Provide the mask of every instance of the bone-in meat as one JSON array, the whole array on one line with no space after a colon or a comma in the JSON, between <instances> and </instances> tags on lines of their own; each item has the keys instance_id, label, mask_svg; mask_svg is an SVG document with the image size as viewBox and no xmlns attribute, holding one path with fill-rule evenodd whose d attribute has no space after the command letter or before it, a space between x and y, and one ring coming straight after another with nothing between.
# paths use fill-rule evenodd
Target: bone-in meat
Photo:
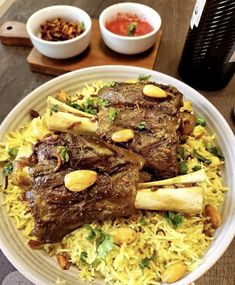
<instances>
[{"instance_id":1,"label":"bone-in meat","mask_svg":"<svg viewBox=\"0 0 235 285\"><path fill-rule=\"evenodd\" d=\"M139 180L139 170L143 167L144 161L140 156L108 144L96 138L77 136L65 133L45 137L43 141L38 143L34 147L34 152L29 162L29 170L31 181L31 185L26 189L25 198L30 205L35 221L35 225L33 233L41 243L60 242L64 236L73 230L84 224L92 222L96 220L103 220L126 216L135 213L134 201L135 201L137 185ZM79 169L84 169L95 170L98 174L98 179L95 184L80 192L72 192L67 189L64 184L64 178L67 173ZM61 149L66 150L67 158L65 161L61 155Z\"/></svg>"},{"instance_id":2,"label":"bone-in meat","mask_svg":"<svg viewBox=\"0 0 235 285\"><path fill-rule=\"evenodd\" d=\"M176 176L179 172L177 156L177 150L180 140L180 133L181 119L179 110L182 105L182 94L174 87L153 83L152 84L161 88L170 94L167 98L151 98L144 95L143 90L144 85L151 84L148 82L139 82L137 83L117 83L113 86L104 88L100 90L99 95L102 99L108 100L109 105L101 109L98 114L99 118L99 136L107 141L112 142L111 136L115 132L122 129L130 129L134 131L135 135L133 140L126 143L121 143L121 146L140 154L146 159L146 167L153 173L156 178L167 178ZM111 117L112 113L116 115Z\"/></svg>"}]
</instances>

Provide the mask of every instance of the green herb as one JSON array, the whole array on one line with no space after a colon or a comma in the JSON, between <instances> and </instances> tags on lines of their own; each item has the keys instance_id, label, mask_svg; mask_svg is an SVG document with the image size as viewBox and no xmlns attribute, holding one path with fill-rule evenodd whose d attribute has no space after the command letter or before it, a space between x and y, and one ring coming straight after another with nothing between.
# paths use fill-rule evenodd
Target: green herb
<instances>
[{"instance_id":1,"label":"green herb","mask_svg":"<svg viewBox=\"0 0 235 285\"><path fill-rule=\"evenodd\" d=\"M148 81L151 77L151 75L146 75L140 74L138 78L138 81Z\"/></svg>"},{"instance_id":2,"label":"green herb","mask_svg":"<svg viewBox=\"0 0 235 285\"><path fill-rule=\"evenodd\" d=\"M112 236L111 236L107 234L102 231L101 230L100 236L97 242L97 250L98 258L102 258L106 256L112 249L114 245Z\"/></svg>"},{"instance_id":3,"label":"green herb","mask_svg":"<svg viewBox=\"0 0 235 285\"><path fill-rule=\"evenodd\" d=\"M106 85L110 87L111 87L115 86L116 82L117 81L110 81L112 82L108 82Z\"/></svg>"},{"instance_id":4,"label":"green herb","mask_svg":"<svg viewBox=\"0 0 235 285\"><path fill-rule=\"evenodd\" d=\"M58 146L58 148L59 154L62 159L64 162L68 162L69 160L69 153L67 148L63 146Z\"/></svg>"},{"instance_id":5,"label":"green herb","mask_svg":"<svg viewBox=\"0 0 235 285\"><path fill-rule=\"evenodd\" d=\"M151 260L155 260L156 258L156 254L153 254L152 257L149 258L147 257L143 259L142 260L139 264L139 265L141 269L142 270L143 270L147 267L149 267L149 263Z\"/></svg>"},{"instance_id":6,"label":"green herb","mask_svg":"<svg viewBox=\"0 0 235 285\"><path fill-rule=\"evenodd\" d=\"M83 111L83 107L82 109L81 105L78 104L73 102L70 102L66 104L69 105L69 106L81 111Z\"/></svg>"},{"instance_id":7,"label":"green herb","mask_svg":"<svg viewBox=\"0 0 235 285\"><path fill-rule=\"evenodd\" d=\"M87 113L89 113L95 115L97 114L97 111L94 105L94 101L89 98L87 98L86 101L86 106L83 111Z\"/></svg>"},{"instance_id":8,"label":"green herb","mask_svg":"<svg viewBox=\"0 0 235 285\"><path fill-rule=\"evenodd\" d=\"M19 149L15 147L11 148L9 148L8 152L9 156L13 159L15 159L18 153Z\"/></svg>"},{"instance_id":9,"label":"green herb","mask_svg":"<svg viewBox=\"0 0 235 285\"><path fill-rule=\"evenodd\" d=\"M200 154L196 151L198 150L193 149L193 155L200 161L206 164L210 164L211 162L211 160L204 157Z\"/></svg>"},{"instance_id":10,"label":"green herb","mask_svg":"<svg viewBox=\"0 0 235 285\"><path fill-rule=\"evenodd\" d=\"M88 252L82 251L80 255L80 259L82 262L86 262L86 259L88 255L87 253Z\"/></svg>"},{"instance_id":11,"label":"green herb","mask_svg":"<svg viewBox=\"0 0 235 285\"><path fill-rule=\"evenodd\" d=\"M184 147L180 146L177 150L178 157L183 160L184 160L185 156L185 151Z\"/></svg>"},{"instance_id":12,"label":"green herb","mask_svg":"<svg viewBox=\"0 0 235 285\"><path fill-rule=\"evenodd\" d=\"M145 219L143 218L145 217L141 217L140 222L140 224L144 226L148 224L147 223Z\"/></svg>"},{"instance_id":13,"label":"green herb","mask_svg":"<svg viewBox=\"0 0 235 285\"><path fill-rule=\"evenodd\" d=\"M196 123L195 121L196 125L197 125L204 126L202 127L206 126L206 122L205 119L198 117L196 119Z\"/></svg>"},{"instance_id":14,"label":"green herb","mask_svg":"<svg viewBox=\"0 0 235 285\"><path fill-rule=\"evenodd\" d=\"M88 237L87 235L87 240L94 240L96 237L96 247L97 257L95 261L90 265L93 267L97 267L100 262L100 258L101 259L107 255L112 249L114 245L112 236L107 234L100 229L98 228L93 229L90 225L85 225L85 227L89 232Z\"/></svg>"},{"instance_id":15,"label":"green herb","mask_svg":"<svg viewBox=\"0 0 235 285\"><path fill-rule=\"evenodd\" d=\"M114 245L112 236L109 235L104 232L100 229L99 228L93 229L91 226L87 225L86 228L89 229L90 232L88 237L86 238L89 240L91 240L95 238L96 236L96 244L97 258L92 262L91 266L94 268L96 268L99 264L100 263L102 258L103 258L112 250Z\"/></svg>"},{"instance_id":16,"label":"green herb","mask_svg":"<svg viewBox=\"0 0 235 285\"><path fill-rule=\"evenodd\" d=\"M91 265L93 268L97 268L97 267L100 263L101 261L100 260L96 258L91 264Z\"/></svg>"},{"instance_id":17,"label":"green herb","mask_svg":"<svg viewBox=\"0 0 235 285\"><path fill-rule=\"evenodd\" d=\"M108 112L108 119L110 123L113 123L118 113L118 110L114 108L110 108Z\"/></svg>"},{"instance_id":18,"label":"green herb","mask_svg":"<svg viewBox=\"0 0 235 285\"><path fill-rule=\"evenodd\" d=\"M85 225L85 227L89 232L88 237L87 235L87 240L91 240L95 239L96 235L95 230L89 225Z\"/></svg>"},{"instance_id":19,"label":"green herb","mask_svg":"<svg viewBox=\"0 0 235 285\"><path fill-rule=\"evenodd\" d=\"M171 226L176 228L182 224L184 219L184 218L181 214L172 212L168 211L170 212L166 212L165 214L165 217L168 222Z\"/></svg>"},{"instance_id":20,"label":"green herb","mask_svg":"<svg viewBox=\"0 0 235 285\"><path fill-rule=\"evenodd\" d=\"M194 165L196 166L192 167L192 169L194 172L200 170L201 168L201 166L199 165Z\"/></svg>"},{"instance_id":21,"label":"green herb","mask_svg":"<svg viewBox=\"0 0 235 285\"><path fill-rule=\"evenodd\" d=\"M101 106L106 107L110 105L110 101L107 99L98 98L98 104Z\"/></svg>"},{"instance_id":22,"label":"green herb","mask_svg":"<svg viewBox=\"0 0 235 285\"><path fill-rule=\"evenodd\" d=\"M83 106L82 106L78 104L73 102L68 103L66 103L70 106L80 111L95 115L97 114L97 110L94 105L94 101L92 99L88 98L87 97L85 105Z\"/></svg>"},{"instance_id":23,"label":"green herb","mask_svg":"<svg viewBox=\"0 0 235 285\"><path fill-rule=\"evenodd\" d=\"M137 126L137 127L139 130L143 130L146 129L146 122L142 121L144 122L140 122Z\"/></svg>"},{"instance_id":24,"label":"green herb","mask_svg":"<svg viewBox=\"0 0 235 285\"><path fill-rule=\"evenodd\" d=\"M81 21L80 24L80 28L83 32L85 29L85 25L83 21Z\"/></svg>"},{"instance_id":25,"label":"green herb","mask_svg":"<svg viewBox=\"0 0 235 285\"><path fill-rule=\"evenodd\" d=\"M221 160L224 161L224 157L222 152L220 148L212 145L213 144L208 143L207 145L206 143L206 150L216 156Z\"/></svg>"},{"instance_id":26,"label":"green herb","mask_svg":"<svg viewBox=\"0 0 235 285\"><path fill-rule=\"evenodd\" d=\"M131 23L129 23L128 28L128 36L134 36L135 30L136 32L137 23L133 22Z\"/></svg>"},{"instance_id":27,"label":"green herb","mask_svg":"<svg viewBox=\"0 0 235 285\"><path fill-rule=\"evenodd\" d=\"M3 176L8 176L12 173L13 169L13 163L10 161L6 163L6 164L3 168L2 172Z\"/></svg>"},{"instance_id":28,"label":"green herb","mask_svg":"<svg viewBox=\"0 0 235 285\"><path fill-rule=\"evenodd\" d=\"M186 174L188 170L188 166L186 162L185 161L181 161L179 164L180 170L180 174Z\"/></svg>"},{"instance_id":29,"label":"green herb","mask_svg":"<svg viewBox=\"0 0 235 285\"><path fill-rule=\"evenodd\" d=\"M50 117L53 113L54 112L55 113L59 111L59 105L55 104L53 105L52 106L50 112Z\"/></svg>"}]
</instances>

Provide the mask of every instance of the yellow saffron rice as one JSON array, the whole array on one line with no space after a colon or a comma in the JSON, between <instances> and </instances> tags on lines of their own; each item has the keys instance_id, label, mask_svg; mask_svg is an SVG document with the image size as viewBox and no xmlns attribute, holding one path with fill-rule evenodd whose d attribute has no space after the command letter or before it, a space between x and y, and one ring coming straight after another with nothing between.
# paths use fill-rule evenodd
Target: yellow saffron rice
<instances>
[{"instance_id":1,"label":"yellow saffron rice","mask_svg":"<svg viewBox=\"0 0 235 285\"><path fill-rule=\"evenodd\" d=\"M183 222L179 227L175 228L170 225L163 213L152 211L139 211L137 215L126 218L120 218L113 221L95 222L89 225L94 229L100 229L107 234L120 227L128 227L135 230L137 234L135 239L131 244L113 245L112 249L94 265L98 255L96 239L88 239L89 229L84 226L65 236L61 244L45 245L44 248L49 254L54 255L65 251L70 257L72 263L78 267L80 278L89 281L98 278L104 278L106 283L118 285L122 284L135 285L160 284L163 273L166 268L181 261L186 265L189 272L193 270L202 262L203 257L213 238L204 234L206 218L202 215L193 216L185 215ZM215 144L215 136L208 133L204 126L196 126L193 132L182 146L185 150L186 160L188 167L188 172L193 172L192 168L199 165L206 170L207 180L200 184L204 190L204 204L210 204L217 207L223 202L223 195L227 188L222 183L221 172L223 161L206 150L205 144ZM30 123L13 132L6 135L5 142L0 144L0 163L2 164L9 159L9 149L33 144L48 132L43 117L33 119ZM22 203L21 196L22 190L18 187L14 186L9 178L8 188L4 190L5 194L4 205L10 217L14 219L16 225L22 232L27 239L34 239L29 235L34 225L33 218L26 204ZM104 84L100 82L92 86L88 86L80 93L86 96L96 93ZM195 150L203 156L212 161L207 166L194 157L189 156ZM185 102L182 110L191 110L191 102ZM85 258L81 258L82 253Z\"/></svg>"}]
</instances>

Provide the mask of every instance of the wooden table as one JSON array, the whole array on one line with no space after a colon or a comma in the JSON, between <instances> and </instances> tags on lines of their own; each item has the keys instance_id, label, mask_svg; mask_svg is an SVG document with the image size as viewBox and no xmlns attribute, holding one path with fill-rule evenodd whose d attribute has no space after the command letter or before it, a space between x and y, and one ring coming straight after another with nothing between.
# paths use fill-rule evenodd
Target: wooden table
<instances>
[{"instance_id":1,"label":"wooden table","mask_svg":"<svg viewBox=\"0 0 235 285\"><path fill-rule=\"evenodd\" d=\"M138 1L138 2L146 4L156 9L160 14L162 18L162 24L163 36L155 66L155 70L165 73L178 78L177 68L188 28L190 19L195 2L194 0L160 0L152 1L148 0ZM0 45L0 119L0 123L11 109L24 97L31 91L53 77L31 72L27 63L26 58L30 51L30 48L12 47ZM21 0L15 0L14 2L0 19L0 25L8 20L13 20L25 22L30 15L37 10L43 7L58 4L68 4L77 6L87 11L92 17L97 18L103 9L116 2L121 2L123 1L79 0L75 1L69 0L49 0L45 1ZM202 277L195 283L198 285L235 285L235 239L233 241L221 259ZM234 132L235 132L235 125L232 113L232 107L235 106L235 78L233 78L227 87L220 91L214 92L201 92L208 100L212 102L223 115ZM8 262L0 251L0 284L10 272L15 270L13 266ZM5 284L30 284L26 281L20 282L15 280Z\"/></svg>"}]
</instances>

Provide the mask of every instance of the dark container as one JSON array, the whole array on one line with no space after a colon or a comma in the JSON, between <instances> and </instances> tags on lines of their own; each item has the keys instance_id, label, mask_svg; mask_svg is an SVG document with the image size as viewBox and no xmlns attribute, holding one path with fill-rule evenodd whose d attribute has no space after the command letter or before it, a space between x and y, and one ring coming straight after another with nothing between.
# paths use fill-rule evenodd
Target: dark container
<instances>
[{"instance_id":1,"label":"dark container","mask_svg":"<svg viewBox=\"0 0 235 285\"><path fill-rule=\"evenodd\" d=\"M180 63L178 68L179 74L183 81L196 88L204 90L218 90L226 86L234 74L235 68L235 18L235 0L207 0L204 5L204 8L202 13L199 21L198 26L192 26L192 18L191 21L191 27L188 32ZM198 0L194 9L193 17L197 16L197 13L200 13L200 5L196 6L202 2Z\"/></svg>"}]
</instances>

